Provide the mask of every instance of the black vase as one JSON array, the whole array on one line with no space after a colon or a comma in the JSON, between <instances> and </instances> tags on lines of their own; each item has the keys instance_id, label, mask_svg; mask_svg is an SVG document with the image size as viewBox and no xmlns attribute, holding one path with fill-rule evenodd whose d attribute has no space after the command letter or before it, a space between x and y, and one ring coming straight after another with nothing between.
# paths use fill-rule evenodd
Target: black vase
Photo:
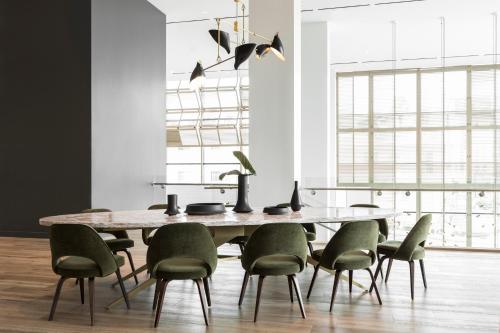
<instances>
[{"instance_id":1,"label":"black vase","mask_svg":"<svg viewBox=\"0 0 500 333\"><path fill-rule=\"evenodd\" d=\"M248 202L248 176L250 175L238 175L238 193L237 202L234 208L233 209L234 212L241 213L248 213L253 211Z\"/></svg>"},{"instance_id":2,"label":"black vase","mask_svg":"<svg viewBox=\"0 0 500 333\"><path fill-rule=\"evenodd\" d=\"M300 211L302 207L302 204L298 188L298 181L295 181L294 189L290 203L290 205L291 209L295 212Z\"/></svg>"},{"instance_id":3,"label":"black vase","mask_svg":"<svg viewBox=\"0 0 500 333\"><path fill-rule=\"evenodd\" d=\"M177 202L177 195L175 194L171 194L173 195L168 195L168 207L165 213L166 214L167 214L170 216L176 215L180 213L178 209Z\"/></svg>"}]
</instances>

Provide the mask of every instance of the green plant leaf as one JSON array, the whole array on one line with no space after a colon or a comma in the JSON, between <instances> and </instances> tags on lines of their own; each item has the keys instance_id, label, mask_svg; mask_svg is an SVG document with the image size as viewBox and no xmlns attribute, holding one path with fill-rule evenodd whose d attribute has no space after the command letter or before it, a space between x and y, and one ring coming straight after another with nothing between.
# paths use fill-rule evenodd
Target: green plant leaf
<instances>
[{"instance_id":1,"label":"green plant leaf","mask_svg":"<svg viewBox=\"0 0 500 333\"><path fill-rule=\"evenodd\" d=\"M223 180L224 177L230 175L239 175L242 173L238 170L233 170L223 173L222 172L219 176L219 180Z\"/></svg>"},{"instance_id":2,"label":"green plant leaf","mask_svg":"<svg viewBox=\"0 0 500 333\"><path fill-rule=\"evenodd\" d=\"M233 151L233 155L237 158L243 167L244 169L248 170L248 171L250 175L254 175L257 173L248 159L243 152L239 151Z\"/></svg>"}]
</instances>

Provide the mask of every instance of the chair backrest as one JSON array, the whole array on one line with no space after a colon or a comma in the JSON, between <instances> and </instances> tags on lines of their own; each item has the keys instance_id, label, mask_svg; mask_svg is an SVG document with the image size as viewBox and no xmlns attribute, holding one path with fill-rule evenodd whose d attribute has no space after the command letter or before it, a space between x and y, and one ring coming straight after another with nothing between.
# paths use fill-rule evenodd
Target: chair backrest
<instances>
[{"instance_id":1,"label":"chair backrest","mask_svg":"<svg viewBox=\"0 0 500 333\"><path fill-rule=\"evenodd\" d=\"M126 230L110 230L103 228L96 228L95 230L98 232L106 233L111 234L117 238L118 239L120 239L129 238L128 234ZM95 213L108 212L112 212L112 210L105 208L92 208L90 209L86 209L81 212L82 213Z\"/></svg>"},{"instance_id":2,"label":"chair backrest","mask_svg":"<svg viewBox=\"0 0 500 333\"><path fill-rule=\"evenodd\" d=\"M296 257L300 267L300 272L304 268L307 257L307 243L304 231L301 224L291 223L268 223L260 226L254 231L245 245L245 249L242 255L241 260L243 268L249 272L251 272L257 260L263 256L272 255L291 255Z\"/></svg>"},{"instance_id":3,"label":"chair backrest","mask_svg":"<svg viewBox=\"0 0 500 333\"><path fill-rule=\"evenodd\" d=\"M366 221L353 221L345 224L335 233L324 249L319 262L321 266L332 270L336 262L340 256L348 252L360 250L368 251L372 259L372 265L375 261L376 255L379 229L377 221L372 220Z\"/></svg>"},{"instance_id":4,"label":"chair backrest","mask_svg":"<svg viewBox=\"0 0 500 333\"><path fill-rule=\"evenodd\" d=\"M403 241L394 255L394 258L402 260L411 260L412 255L415 250L419 245L424 247L431 226L432 216L431 214L426 214L420 218L410 231Z\"/></svg>"},{"instance_id":5,"label":"chair backrest","mask_svg":"<svg viewBox=\"0 0 500 333\"><path fill-rule=\"evenodd\" d=\"M316 228L314 223L303 223L302 225L304 229L308 232L310 232L316 234Z\"/></svg>"},{"instance_id":6,"label":"chair backrest","mask_svg":"<svg viewBox=\"0 0 500 333\"><path fill-rule=\"evenodd\" d=\"M164 210L168 209L168 204L155 204L150 206L149 205L148 210L160 210L160 209Z\"/></svg>"},{"instance_id":7,"label":"chair backrest","mask_svg":"<svg viewBox=\"0 0 500 333\"><path fill-rule=\"evenodd\" d=\"M156 228L143 228L141 233L142 237L143 243L148 246L151 240L151 235L155 229ZM169 205L165 204L154 204L150 206L149 205L148 210L167 210Z\"/></svg>"},{"instance_id":8,"label":"chair backrest","mask_svg":"<svg viewBox=\"0 0 500 333\"><path fill-rule=\"evenodd\" d=\"M387 240L389 233L389 228L388 224L387 219L383 218L384 219L377 219L376 221L378 222L379 226L379 231ZM354 204L349 207L356 208L354 207L365 208L381 208L377 205L373 204Z\"/></svg>"},{"instance_id":9,"label":"chair backrest","mask_svg":"<svg viewBox=\"0 0 500 333\"><path fill-rule=\"evenodd\" d=\"M50 229L50 243L52 258L52 266L54 271L57 264L63 257L72 256L78 256L87 258L93 260L97 265L100 272L100 276L106 276L116 271L118 268L117 264L109 248L102 238L98 234L94 229L88 226L79 224L53 224Z\"/></svg>"},{"instance_id":10,"label":"chair backrest","mask_svg":"<svg viewBox=\"0 0 500 333\"><path fill-rule=\"evenodd\" d=\"M179 257L187 257L202 260L205 264L210 276L214 272L217 265L217 250L212 237L207 227L199 223L176 223L162 226L157 230L150 243L147 253L147 262L148 270L154 274L159 263L165 259Z\"/></svg>"}]
</instances>

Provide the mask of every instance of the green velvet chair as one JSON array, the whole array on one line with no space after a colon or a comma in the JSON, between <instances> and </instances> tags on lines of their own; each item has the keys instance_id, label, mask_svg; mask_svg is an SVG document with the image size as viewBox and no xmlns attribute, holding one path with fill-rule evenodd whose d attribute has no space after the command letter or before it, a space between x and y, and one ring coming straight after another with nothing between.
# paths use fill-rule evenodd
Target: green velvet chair
<instances>
[{"instance_id":1,"label":"green velvet chair","mask_svg":"<svg viewBox=\"0 0 500 333\"><path fill-rule=\"evenodd\" d=\"M409 263L410 273L411 299L414 300L414 261L419 260L424 287L427 288L424 264L425 251L424 247L431 226L432 216L428 214L421 217L410 231L403 241L387 241L382 243L377 246L378 253L382 256L377 267L375 274L375 280L379 272L381 272L384 260L389 259L386 275L386 283L388 280L393 260L407 261ZM377 286L373 282L370 291Z\"/></svg>"},{"instance_id":2,"label":"green velvet chair","mask_svg":"<svg viewBox=\"0 0 500 333\"><path fill-rule=\"evenodd\" d=\"M245 247L241 260L242 265L245 270L245 274L239 300L239 306L242 304L246 288L250 275L259 275L258 287L254 317L254 322L257 321L263 282L265 276L277 276L286 275L288 279L290 298L293 303L293 292L292 285L295 290L301 312L303 318L307 318L305 312L297 279L295 274L300 272L304 269L307 257L307 243L304 231L300 224L290 223L271 223L262 225L255 230L250 237Z\"/></svg>"},{"instance_id":3,"label":"green velvet chair","mask_svg":"<svg viewBox=\"0 0 500 333\"><path fill-rule=\"evenodd\" d=\"M378 242L379 243L385 242L388 238L389 232L389 228L387 219L383 218L384 219L379 219L375 220L377 221L379 225L379 229ZM377 205L373 204L354 204L349 207L372 208L381 208ZM378 253L377 254L377 260L380 261L380 257ZM383 280L383 274L384 273L380 272L381 277Z\"/></svg>"},{"instance_id":4,"label":"green velvet chair","mask_svg":"<svg viewBox=\"0 0 500 333\"><path fill-rule=\"evenodd\" d=\"M379 230L377 222L372 220L368 221L355 221L344 224L335 234L324 249L314 251L313 258L318 261L314 273L308 292L307 298L309 298L319 269L321 267L331 270L335 270L335 275L333 289L330 304L330 312L332 311L335 297L340 277L343 271L349 271L349 292L352 292L352 283L353 271L362 269L368 271L373 285L374 277L370 268L376 260L377 242ZM379 304L382 304L378 289L374 286Z\"/></svg>"},{"instance_id":5,"label":"green velvet chair","mask_svg":"<svg viewBox=\"0 0 500 333\"><path fill-rule=\"evenodd\" d=\"M124 252L127 256L132 272L135 272L135 268L132 256L128 249L134 247L134 240L130 239L126 230L115 230L95 229L99 233L107 233L112 235L116 238L110 239L105 239L106 243L114 254L116 254L119 252ZM107 212L111 212L111 210L104 208L95 208L93 209L87 209L81 212L84 213L92 213ZM136 284L138 284L138 279L136 274L133 274L134 279Z\"/></svg>"},{"instance_id":6,"label":"green velvet chair","mask_svg":"<svg viewBox=\"0 0 500 333\"><path fill-rule=\"evenodd\" d=\"M314 223L303 223L302 225L305 231L305 233L308 247L311 257L314 251L313 247L312 242L316 240L316 228Z\"/></svg>"},{"instance_id":7,"label":"green velvet chair","mask_svg":"<svg viewBox=\"0 0 500 333\"><path fill-rule=\"evenodd\" d=\"M51 226L50 231L50 243L52 258L52 267L54 272L60 276L54 297L49 317L49 321L53 320L57 304L64 281L70 278L76 278L80 283L81 302L84 303L84 279L88 279L91 324L94 325L94 277L106 277L114 272L117 276L127 307L130 308L128 297L122 280L119 267L124 264L124 258L113 254L107 245L94 229L88 226L75 224L71 225L56 224Z\"/></svg>"},{"instance_id":8,"label":"green velvet chair","mask_svg":"<svg viewBox=\"0 0 500 333\"><path fill-rule=\"evenodd\" d=\"M160 319L165 292L167 286L170 281L177 280L192 280L196 282L203 312L205 323L208 327L208 321L203 290L205 290L208 306L211 306L209 287L207 279L214 273L217 263L217 250L209 230L206 226L198 223L176 223L163 226L157 230L150 243L147 254L147 266L151 276L157 280L153 304L153 311L156 307L156 314L154 326L157 327Z\"/></svg>"}]
</instances>

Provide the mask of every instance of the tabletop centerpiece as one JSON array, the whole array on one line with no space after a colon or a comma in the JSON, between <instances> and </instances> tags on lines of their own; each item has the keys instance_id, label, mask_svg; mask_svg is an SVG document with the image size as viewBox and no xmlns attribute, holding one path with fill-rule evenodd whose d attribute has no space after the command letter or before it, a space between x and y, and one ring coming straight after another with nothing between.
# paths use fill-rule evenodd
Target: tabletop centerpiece
<instances>
[{"instance_id":1,"label":"tabletop centerpiece","mask_svg":"<svg viewBox=\"0 0 500 333\"><path fill-rule=\"evenodd\" d=\"M256 174L256 172L249 160L242 151L233 151L233 154L238 160L245 171L243 174L240 170L233 170L223 173L219 175L219 180L223 180L226 176L233 175L238 175L238 191L237 202L233 210L234 212L241 213L248 213L253 211L248 202L248 177Z\"/></svg>"}]
</instances>

